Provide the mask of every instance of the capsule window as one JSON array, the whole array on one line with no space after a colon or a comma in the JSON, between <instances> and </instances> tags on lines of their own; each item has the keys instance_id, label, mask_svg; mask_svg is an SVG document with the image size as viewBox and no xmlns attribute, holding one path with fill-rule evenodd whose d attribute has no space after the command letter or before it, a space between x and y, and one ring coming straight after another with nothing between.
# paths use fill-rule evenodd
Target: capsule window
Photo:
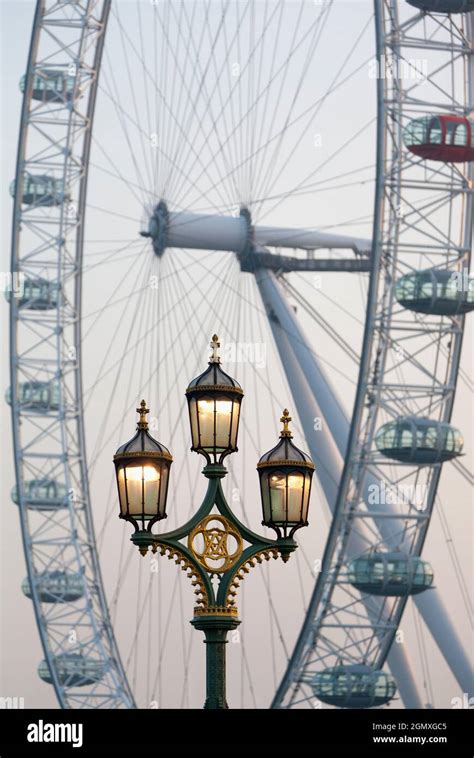
<instances>
[{"instance_id":1,"label":"capsule window","mask_svg":"<svg viewBox=\"0 0 474 758\"><path fill-rule=\"evenodd\" d=\"M414 585L424 585L424 575L425 577L424 565L420 562L418 562L415 567L415 570L413 576L413 580L412 580Z\"/></svg>"},{"instance_id":2,"label":"capsule window","mask_svg":"<svg viewBox=\"0 0 474 758\"><path fill-rule=\"evenodd\" d=\"M454 438L454 449L456 453L460 453L462 450L464 442L464 440L461 434L457 430L453 430Z\"/></svg>"},{"instance_id":3,"label":"capsule window","mask_svg":"<svg viewBox=\"0 0 474 758\"><path fill-rule=\"evenodd\" d=\"M458 297L458 283L455 277L449 277L444 284L441 289L442 289L441 296L447 299L452 300L456 300Z\"/></svg>"},{"instance_id":4,"label":"capsule window","mask_svg":"<svg viewBox=\"0 0 474 758\"><path fill-rule=\"evenodd\" d=\"M401 431L400 440L400 446L403 448L411 448L412 446L413 435L410 429L405 428Z\"/></svg>"},{"instance_id":5,"label":"capsule window","mask_svg":"<svg viewBox=\"0 0 474 758\"><path fill-rule=\"evenodd\" d=\"M470 277L469 280L468 288L467 293L467 303L474 303L474 277Z\"/></svg>"},{"instance_id":6,"label":"capsule window","mask_svg":"<svg viewBox=\"0 0 474 758\"><path fill-rule=\"evenodd\" d=\"M353 681L352 676L351 679L352 679L350 688L352 693L353 694L357 695L358 694L364 693L365 688L363 683L359 680Z\"/></svg>"},{"instance_id":7,"label":"capsule window","mask_svg":"<svg viewBox=\"0 0 474 758\"><path fill-rule=\"evenodd\" d=\"M429 280L425 280L421 285L420 290L420 294L422 298L431 298L433 295L433 283L430 278Z\"/></svg>"},{"instance_id":8,"label":"capsule window","mask_svg":"<svg viewBox=\"0 0 474 758\"><path fill-rule=\"evenodd\" d=\"M417 283L415 275L407 275L400 279L396 286L397 296L398 300L413 300L416 296Z\"/></svg>"},{"instance_id":9,"label":"capsule window","mask_svg":"<svg viewBox=\"0 0 474 758\"><path fill-rule=\"evenodd\" d=\"M436 427L431 426L431 427L419 429L417 431L417 447L421 448L430 449L435 449L437 446L437 431Z\"/></svg>"},{"instance_id":10,"label":"capsule window","mask_svg":"<svg viewBox=\"0 0 474 758\"><path fill-rule=\"evenodd\" d=\"M377 561L372 564L372 574L371 579L372 577L375 581L382 580L383 580L384 574L384 567L382 562L381 561Z\"/></svg>"},{"instance_id":11,"label":"capsule window","mask_svg":"<svg viewBox=\"0 0 474 758\"><path fill-rule=\"evenodd\" d=\"M319 679L320 689L321 694L332 694L332 675L326 672L322 672Z\"/></svg>"},{"instance_id":12,"label":"capsule window","mask_svg":"<svg viewBox=\"0 0 474 758\"><path fill-rule=\"evenodd\" d=\"M465 147L467 144L467 125L464 123L448 123L447 128L447 137L446 142L455 146Z\"/></svg>"},{"instance_id":13,"label":"capsule window","mask_svg":"<svg viewBox=\"0 0 474 758\"><path fill-rule=\"evenodd\" d=\"M442 144L442 129L440 119L436 117L431 120L429 128L428 137L428 144Z\"/></svg>"},{"instance_id":14,"label":"capsule window","mask_svg":"<svg viewBox=\"0 0 474 758\"><path fill-rule=\"evenodd\" d=\"M397 564L393 561L389 561L388 563L387 561L387 567L388 573L392 575L395 572Z\"/></svg>"},{"instance_id":15,"label":"capsule window","mask_svg":"<svg viewBox=\"0 0 474 758\"><path fill-rule=\"evenodd\" d=\"M451 452L455 450L455 441L453 432L450 428L447 432L445 443L444 447L446 451Z\"/></svg>"},{"instance_id":16,"label":"capsule window","mask_svg":"<svg viewBox=\"0 0 474 758\"><path fill-rule=\"evenodd\" d=\"M416 119L410 122L406 128L405 135L406 143L410 145L421 145L426 143L427 139L427 134L428 118L422 118L420 119Z\"/></svg>"},{"instance_id":17,"label":"capsule window","mask_svg":"<svg viewBox=\"0 0 474 758\"><path fill-rule=\"evenodd\" d=\"M396 436L397 432L396 425L394 424L387 428L383 438L384 446L389 448L394 446L396 442Z\"/></svg>"}]
</instances>

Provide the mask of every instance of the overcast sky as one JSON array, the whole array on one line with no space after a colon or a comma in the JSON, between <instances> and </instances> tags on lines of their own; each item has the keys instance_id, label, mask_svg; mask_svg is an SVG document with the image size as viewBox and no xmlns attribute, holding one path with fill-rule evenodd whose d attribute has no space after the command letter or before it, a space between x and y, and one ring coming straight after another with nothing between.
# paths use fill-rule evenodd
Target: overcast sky
<instances>
[{"instance_id":1,"label":"overcast sky","mask_svg":"<svg viewBox=\"0 0 474 758\"><path fill-rule=\"evenodd\" d=\"M144 131L149 135L151 118L143 113L144 73L131 53L133 87L122 51L119 20L132 36L137 33L137 16L133 3L120 2L118 15L112 15L104 62L105 76L99 93L91 169L86 260L91 268L103 254L134 239L133 245L85 278L85 385L88 389L86 417L94 518L101 541L100 556L108 598L113 604L119 575L123 588L115 607L117 636L142 706L149 698L151 684L142 692L143 681L135 681L130 646L133 639L137 580L144 594L146 585L136 558L127 565L126 527L118 522L110 461L117 445L132 436L135 420L134 409L142 386L159 422L156 437L172 447L175 457L170 528L190 504L182 505L199 470L199 462L189 452L189 438L182 400L187 381L206 365L208 339L214 328L223 332L223 340L252 342L263 359L262 366L237 363L230 368L246 389L240 458L233 461L235 480L226 491L238 510L251 500L250 523L257 530L260 521L255 468L257 457L275 443L281 407L293 402L276 356L270 330L264 321L251 274L241 276L228 253L194 260L181 252L158 264L148 247L136 242L144 213L143 203L113 175L105 150L125 177L134 177L134 159L126 144L119 117L121 106L135 119L132 89L136 91ZM329 157L337 146L361 131L361 136L333 162L323 178L354 170L361 182L357 189L343 187L336 193L311 191L278 205L271 203L257 209L264 223L331 228L342 222L341 232L370 237L372 196L370 165L374 159L374 88L363 62L373 54L370 3L340 3L321 41L321 58L302 88L300 111L315 86L322 93L358 35L362 38L351 65L362 71L302 134L286 167L267 184L267 195L278 195L308 173L306 163ZM329 522L323 493L318 484L313 495L311 526L301 538L304 554L285 567L271 565L263 577L251 577L240 607L247 622L242 632L247 660L242 657L242 644L230 645L230 697L234 704L267 706L295 639L312 586L311 564L322 555ZM18 514L9 496L14 482L9 407L2 403L1 517L1 696L24 696L26 707L56 707L53 689L40 681L36 671L42 653L31 604L20 591L25 569ZM470 642L470 628L450 551L453 544L466 582L472 583L472 494L468 485L450 465L445 465L440 489L445 525L436 513L431 524L424 554L435 567L435 582L467 650ZM2 251L2 272L9 268L12 201L7 188L14 175L21 99L18 83L25 70L34 2L1 0L2 28ZM182 637L180 629L191 616L192 592L183 580L174 585L174 565L160 568L158 601L171 619L160 691L165 705L182 705L182 666L192 644L192 668L184 705L200 704L204 650L191 630ZM338 279L331 275L323 278L322 292L314 278L292 278L293 284L317 303L332 325L359 350L367 282L363 277ZM113 367L127 343L123 324L133 318L120 302L99 320L100 307L114 291L118 302L152 274L169 278L158 300L143 305L134 335L141 334L154 319L164 322L143 344L137 361L130 355L121 370L119 387L113 386L114 371L94 389L106 347L121 332L106 365ZM422 651L428 651L430 681L436 707L448 707L459 690L426 629L421 636L409 602L403 624L423 699L429 700ZM333 346L329 329L315 333L311 320L299 309L301 320L350 414L358 368ZM472 470L472 397L464 383L459 384L453 422L465 433L464 465ZM239 176L240 197L231 188L225 198L229 212L255 190L272 158L267 154L267 163ZM0 302L2 337L2 389L8 389L8 309L2 295ZM463 371L472 378L472 320L468 318L462 363ZM207 201L191 189L182 198L181 207L201 208ZM134 147L144 173L148 154L130 125ZM281 95L285 114L294 90L291 71ZM156 338L160 341L162 361L155 376L152 371ZM184 293L187 299L167 321L164 316ZM301 446L306 448L295 408L295 430ZM214 313L204 301L209 292L219 306ZM147 36L148 4L143 0L143 25ZM215 272L225 284L205 278L206 270ZM102 416L112 393L116 393L106 420ZM269 581L277 615L273 617L268 594ZM277 94L271 94L266 113L272 114ZM148 186L148 204L160 199ZM204 486L199 483L192 498L195 505ZM193 354L198 336L202 363ZM252 128L241 139L252 145ZM265 389L266 377L270 377L273 397ZM280 43L283 47L290 30L284 28ZM217 93L211 103L218 112ZM227 167L221 155L220 173ZM127 274L124 290L118 283ZM252 682L254 700L247 694ZM143 654L139 672L147 660Z\"/></svg>"}]
</instances>

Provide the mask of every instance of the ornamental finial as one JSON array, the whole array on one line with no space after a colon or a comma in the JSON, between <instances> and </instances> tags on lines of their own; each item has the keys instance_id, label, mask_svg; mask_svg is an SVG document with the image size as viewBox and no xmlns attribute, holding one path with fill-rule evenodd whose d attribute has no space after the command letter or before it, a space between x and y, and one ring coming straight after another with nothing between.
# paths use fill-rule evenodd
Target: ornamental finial
<instances>
[{"instance_id":1,"label":"ornamental finial","mask_svg":"<svg viewBox=\"0 0 474 758\"><path fill-rule=\"evenodd\" d=\"M208 362L213 363L220 363L220 358L218 354L218 350L220 347L219 337L215 334L214 334L211 341L210 346L213 351Z\"/></svg>"},{"instance_id":2,"label":"ornamental finial","mask_svg":"<svg viewBox=\"0 0 474 758\"><path fill-rule=\"evenodd\" d=\"M288 426L292 419L289 414L288 409L284 409L283 414L280 420L283 424L283 429L281 430L280 437L287 437L292 438L292 433L289 429Z\"/></svg>"},{"instance_id":3,"label":"ornamental finial","mask_svg":"<svg viewBox=\"0 0 474 758\"><path fill-rule=\"evenodd\" d=\"M146 400L141 400L140 407L136 409L140 416L139 420L137 424L137 429L144 429L144 430L148 429L148 423L146 419L146 414L148 414L149 410L146 406Z\"/></svg>"}]
</instances>

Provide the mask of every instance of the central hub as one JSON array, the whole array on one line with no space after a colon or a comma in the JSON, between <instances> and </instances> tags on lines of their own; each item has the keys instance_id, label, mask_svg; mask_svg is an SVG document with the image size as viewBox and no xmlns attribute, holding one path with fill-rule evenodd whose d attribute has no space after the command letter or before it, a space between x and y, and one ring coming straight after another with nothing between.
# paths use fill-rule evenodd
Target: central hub
<instances>
[{"instance_id":1,"label":"central hub","mask_svg":"<svg viewBox=\"0 0 474 758\"><path fill-rule=\"evenodd\" d=\"M149 221L148 230L139 232L142 237L151 238L154 253L161 258L168 244L169 213L165 201L161 200L154 209Z\"/></svg>"},{"instance_id":2,"label":"central hub","mask_svg":"<svg viewBox=\"0 0 474 758\"><path fill-rule=\"evenodd\" d=\"M315 250L347 249L359 256L369 257L372 249L372 241L343 235L319 231L313 228L293 228L253 225L250 211L245 207L241 207L238 215L221 215L169 210L165 201L161 200L154 209L151 215L147 230L139 233L143 236L151 238L155 254L161 256L166 248L182 248L190 250L223 251L234 252L238 257L242 271L254 271L257 266L273 267L278 271L283 265L291 267L296 259L298 270L314 270L313 254ZM304 262L293 255L282 262L280 252L276 257L267 248L299 250L305 251L307 256ZM304 265L306 260L311 260L308 268Z\"/></svg>"},{"instance_id":3,"label":"central hub","mask_svg":"<svg viewBox=\"0 0 474 758\"><path fill-rule=\"evenodd\" d=\"M149 220L148 229L140 232L141 236L151 239L155 255L162 256L166 248L179 248L224 251L235 252L240 257L245 256L252 247L253 231L250 213L247 208L241 208L238 216L230 216L210 214L201 214L184 211L169 211L165 201L161 200L154 209Z\"/></svg>"}]
</instances>

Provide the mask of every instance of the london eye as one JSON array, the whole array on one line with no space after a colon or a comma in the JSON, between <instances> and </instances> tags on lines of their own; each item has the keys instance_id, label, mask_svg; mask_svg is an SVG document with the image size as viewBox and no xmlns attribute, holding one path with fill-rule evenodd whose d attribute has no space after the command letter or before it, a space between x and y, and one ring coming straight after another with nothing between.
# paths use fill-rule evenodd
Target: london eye
<instances>
[{"instance_id":1,"label":"london eye","mask_svg":"<svg viewBox=\"0 0 474 758\"><path fill-rule=\"evenodd\" d=\"M467 619L470 609L465 577L449 534L440 489L444 470L471 486L461 420L454 420L456 392L472 392L472 381L461 364L464 331L474 305L474 282L469 270L472 248L474 165L474 0L375 0L371 2L261 0L202 1L37 0L18 98L23 97L13 197L11 273L23 282L20 296L10 295L10 384L5 397L11 408L15 472L11 508L17 508L27 569L21 591L32 605L43 652L36 673L64 708L196 707L200 700L200 661L187 619L188 584L150 556L132 561L124 530L118 525L112 456L142 395L153 400L150 424L172 448L175 459L170 481L175 506L169 520L194 513L200 494L198 461L188 461L189 431L182 419L187 381L198 373L211 334L221 335L222 360L245 389L239 458L232 464L226 494L244 524L255 525L256 462L275 434L282 408L290 406L295 426L316 467L310 525L288 567L263 567L239 587L239 602L257 617L232 635L229 653L230 698L237 708L434 707L444 700L429 670L425 645L431 645L454 693L471 691L471 664L442 577L446 574ZM449 546L426 553L432 519L438 519ZM468 509L467 500L448 508Z\"/></svg>"}]
</instances>

